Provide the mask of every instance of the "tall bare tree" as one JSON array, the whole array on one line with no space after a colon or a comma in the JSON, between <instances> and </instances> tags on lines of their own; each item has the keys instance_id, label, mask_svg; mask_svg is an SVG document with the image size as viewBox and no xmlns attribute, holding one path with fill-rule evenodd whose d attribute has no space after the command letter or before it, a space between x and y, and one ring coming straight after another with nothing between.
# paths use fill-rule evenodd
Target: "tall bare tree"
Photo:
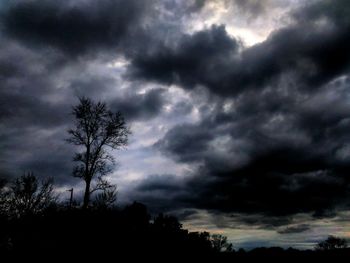
<instances>
[{"instance_id":1,"label":"tall bare tree","mask_svg":"<svg viewBox=\"0 0 350 263\"><path fill-rule=\"evenodd\" d=\"M75 118L75 127L68 131L69 135L68 142L79 147L79 151L75 154L74 161L78 163L73 172L73 176L83 179L85 182L85 189L83 203L83 209L89 206L91 194L96 191L107 191L115 187L106 180L104 176L110 172L115 160L111 154L106 149L119 149L127 144L130 131L121 113L119 112L114 113L108 109L105 103L99 102L96 103L88 98L80 98L80 102L77 106L73 107L73 114Z\"/></svg>"}]
</instances>

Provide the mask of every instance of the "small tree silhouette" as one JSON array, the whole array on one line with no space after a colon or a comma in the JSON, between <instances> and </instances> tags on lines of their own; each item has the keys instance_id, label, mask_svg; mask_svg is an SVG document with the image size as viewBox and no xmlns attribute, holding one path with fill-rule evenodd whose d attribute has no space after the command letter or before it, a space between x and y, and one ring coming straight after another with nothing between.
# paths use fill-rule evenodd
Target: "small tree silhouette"
<instances>
[{"instance_id":1,"label":"small tree silhouette","mask_svg":"<svg viewBox=\"0 0 350 263\"><path fill-rule=\"evenodd\" d=\"M8 215L16 217L20 217L24 215L33 214L41 212L53 205L56 204L57 199L57 195L54 194L53 182L52 178L44 180L40 182L33 174L30 172L23 175L17 179L10 185L9 190L6 194L5 200L8 211L7 210Z\"/></svg>"},{"instance_id":2,"label":"small tree silhouette","mask_svg":"<svg viewBox=\"0 0 350 263\"><path fill-rule=\"evenodd\" d=\"M213 234L211 237L211 241L213 249L218 252L224 251L231 252L233 249L232 244L227 242L227 237L219 234Z\"/></svg>"},{"instance_id":3,"label":"small tree silhouette","mask_svg":"<svg viewBox=\"0 0 350 263\"><path fill-rule=\"evenodd\" d=\"M111 171L111 165L114 164L114 157L107 152L106 148L117 149L126 145L130 131L126 125L123 117L120 112L114 113L107 109L106 104L101 102L95 103L87 98L80 98L80 102L77 106L73 107L73 114L75 118L75 127L68 131L70 137L66 140L70 143L79 147L79 151L75 154L74 160L78 163L73 172L73 176L81 178L85 181L85 189L83 203L83 208L87 208L89 204L91 194L97 191L102 191L106 193L115 187L103 177ZM90 184L96 178L94 187Z\"/></svg>"},{"instance_id":4,"label":"small tree silhouette","mask_svg":"<svg viewBox=\"0 0 350 263\"><path fill-rule=\"evenodd\" d=\"M97 194L94 201L93 202L93 206L98 209L105 209L113 207L113 206L117 199L117 190L116 186L112 186L105 189L101 192Z\"/></svg>"},{"instance_id":5,"label":"small tree silhouette","mask_svg":"<svg viewBox=\"0 0 350 263\"><path fill-rule=\"evenodd\" d=\"M4 215L6 215L7 211L7 204L6 200L7 192L5 187L7 183L6 179L0 178L0 217Z\"/></svg>"},{"instance_id":6,"label":"small tree silhouette","mask_svg":"<svg viewBox=\"0 0 350 263\"><path fill-rule=\"evenodd\" d=\"M325 240L320 242L315 246L315 250L320 250L324 251L331 250L347 248L347 242L345 239L337 237L331 235Z\"/></svg>"},{"instance_id":7,"label":"small tree silhouette","mask_svg":"<svg viewBox=\"0 0 350 263\"><path fill-rule=\"evenodd\" d=\"M162 228L166 230L173 231L179 231L182 229L182 225L178 220L176 217L168 215L163 215L161 212L154 220L154 221L153 225L157 228Z\"/></svg>"}]
</instances>

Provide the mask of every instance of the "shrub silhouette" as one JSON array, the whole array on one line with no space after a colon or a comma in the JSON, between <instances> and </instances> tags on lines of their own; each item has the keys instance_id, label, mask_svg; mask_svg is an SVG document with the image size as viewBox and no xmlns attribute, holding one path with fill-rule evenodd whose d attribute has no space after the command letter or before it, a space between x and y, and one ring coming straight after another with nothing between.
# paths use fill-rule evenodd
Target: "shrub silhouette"
<instances>
[{"instance_id":1,"label":"shrub silhouette","mask_svg":"<svg viewBox=\"0 0 350 263\"><path fill-rule=\"evenodd\" d=\"M328 236L328 238L327 239L323 241L318 243L315 248L317 250L325 251L329 250L342 249L347 248L347 242L345 239L333 236Z\"/></svg>"},{"instance_id":2,"label":"shrub silhouette","mask_svg":"<svg viewBox=\"0 0 350 263\"><path fill-rule=\"evenodd\" d=\"M212 246L215 251L219 252L223 251L230 252L233 250L232 244L228 243L227 241L227 237L220 234L215 234L211 236L211 240Z\"/></svg>"},{"instance_id":3,"label":"shrub silhouette","mask_svg":"<svg viewBox=\"0 0 350 263\"><path fill-rule=\"evenodd\" d=\"M21 217L25 215L35 214L42 212L46 209L56 204L57 200L57 195L54 194L53 181L51 178L45 180L39 181L37 177L33 173L29 172L18 178L13 182L8 185L5 190L1 190L1 206L2 214L5 214L10 217ZM5 187L3 182L3 184L2 189L6 188Z\"/></svg>"}]
</instances>

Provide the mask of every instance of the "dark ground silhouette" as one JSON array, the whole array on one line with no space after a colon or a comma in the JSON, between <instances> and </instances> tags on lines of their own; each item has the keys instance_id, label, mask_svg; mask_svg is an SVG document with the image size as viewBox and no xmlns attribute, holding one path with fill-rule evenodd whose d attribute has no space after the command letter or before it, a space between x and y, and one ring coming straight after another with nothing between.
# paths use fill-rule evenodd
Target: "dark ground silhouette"
<instances>
[{"instance_id":1,"label":"dark ground silhouette","mask_svg":"<svg viewBox=\"0 0 350 263\"><path fill-rule=\"evenodd\" d=\"M149 259L167 262L174 259L180 260L189 258L203 261L207 260L233 261L260 260L264 259L290 261L294 261L300 258L314 260L341 258L348 258L350 254L350 249L311 250L303 251L294 249L270 248L257 248L248 252L241 250L236 251L228 249L224 252L219 252L210 234L206 232L190 232L184 229L175 217L160 214L152 219L143 204L136 202L122 209L86 209L62 207L51 207L40 213L24 215L18 218L7 218L3 215L0 222L1 227L0 252L3 258L8 257L14 259L26 257L38 259L42 257L48 260L74 258L72 257L91 259L96 258L101 260L118 261L122 258L133 259L141 258L144 260ZM225 248L224 244L221 248Z\"/></svg>"}]
</instances>

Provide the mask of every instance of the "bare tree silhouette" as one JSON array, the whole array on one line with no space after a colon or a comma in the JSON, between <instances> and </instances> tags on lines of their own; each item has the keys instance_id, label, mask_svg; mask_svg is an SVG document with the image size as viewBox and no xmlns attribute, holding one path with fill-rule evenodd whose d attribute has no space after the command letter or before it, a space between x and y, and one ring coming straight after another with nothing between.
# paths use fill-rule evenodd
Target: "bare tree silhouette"
<instances>
[{"instance_id":1,"label":"bare tree silhouette","mask_svg":"<svg viewBox=\"0 0 350 263\"><path fill-rule=\"evenodd\" d=\"M0 178L0 216L5 215L7 211L7 205L6 198L7 192L5 187L7 183L6 179Z\"/></svg>"},{"instance_id":2,"label":"bare tree silhouette","mask_svg":"<svg viewBox=\"0 0 350 263\"><path fill-rule=\"evenodd\" d=\"M104 209L113 207L113 204L116 202L117 198L117 191L116 186L113 186L112 184L112 186L105 189L101 192L97 194L93 203L94 207L98 209Z\"/></svg>"},{"instance_id":3,"label":"bare tree silhouette","mask_svg":"<svg viewBox=\"0 0 350 263\"><path fill-rule=\"evenodd\" d=\"M218 252L225 251L230 252L234 249L233 248L232 244L227 242L227 237L220 234L214 234L212 235L211 236L211 241L213 249Z\"/></svg>"},{"instance_id":4,"label":"bare tree silhouette","mask_svg":"<svg viewBox=\"0 0 350 263\"><path fill-rule=\"evenodd\" d=\"M97 191L102 191L106 193L115 187L108 182L104 176L110 172L115 160L112 155L108 153L107 148L114 149L119 149L127 144L130 131L126 124L124 119L120 112L114 113L107 109L106 104L101 102L96 103L87 98L80 98L80 102L77 106L73 107L73 114L75 118L75 127L68 131L70 137L66 140L70 143L79 147L79 151L75 155L74 160L78 163L73 172L73 176L83 179L85 182L85 189L83 203L83 209L89 206L91 194ZM91 185L94 180L96 185Z\"/></svg>"},{"instance_id":5,"label":"bare tree silhouette","mask_svg":"<svg viewBox=\"0 0 350 263\"><path fill-rule=\"evenodd\" d=\"M13 217L20 217L24 215L39 213L52 205L56 203L58 197L54 194L53 181L51 178L44 180L40 182L37 177L34 176L32 172L29 172L16 179L9 187L5 194L4 201L7 214Z\"/></svg>"}]
</instances>

